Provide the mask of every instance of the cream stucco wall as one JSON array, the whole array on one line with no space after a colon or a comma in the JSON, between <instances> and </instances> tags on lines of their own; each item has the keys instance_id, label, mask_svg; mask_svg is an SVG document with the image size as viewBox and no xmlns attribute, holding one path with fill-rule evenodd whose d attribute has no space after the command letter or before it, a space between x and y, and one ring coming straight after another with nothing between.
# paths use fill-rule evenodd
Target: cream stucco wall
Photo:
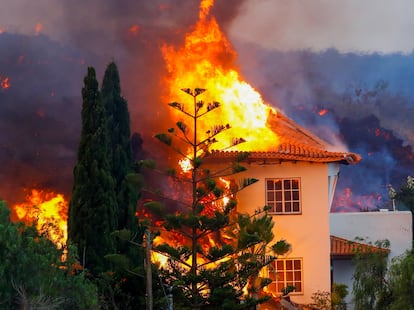
<instances>
[{"instance_id":1,"label":"cream stucco wall","mask_svg":"<svg viewBox=\"0 0 414 310\"><path fill-rule=\"evenodd\" d=\"M251 213L257 208L265 206L265 178L289 178L296 177L300 178L301 188L301 204L302 214L294 215L274 215L275 228L274 228L275 240L286 239L292 246L292 251L285 256L291 258L303 258L303 270L304 290L303 294L291 295L292 300L298 303L310 303L312 294L317 291L330 291L330 248L329 215L328 164L294 162L286 162L279 164L263 165L251 164L247 166L248 170L239 176L244 177L253 177L259 179L257 183L241 191L237 196L239 202L237 211Z\"/></svg>"}]
</instances>

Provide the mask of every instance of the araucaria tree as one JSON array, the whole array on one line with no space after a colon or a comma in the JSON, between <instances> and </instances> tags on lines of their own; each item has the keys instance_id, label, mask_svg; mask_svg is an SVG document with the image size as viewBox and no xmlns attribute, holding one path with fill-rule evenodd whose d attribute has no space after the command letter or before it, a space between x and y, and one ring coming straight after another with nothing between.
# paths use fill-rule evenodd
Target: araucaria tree
<instances>
[{"instance_id":1,"label":"araucaria tree","mask_svg":"<svg viewBox=\"0 0 414 310\"><path fill-rule=\"evenodd\" d=\"M183 161L188 163L186 172L175 169L168 170L171 183L170 190L174 197L165 192L161 193L164 197L163 203L151 202L144 204L155 213L161 224L161 241L156 241L153 249L168 258L168 265L161 268L164 281L173 288L175 308L224 309L246 309L262 301L256 293L268 283L259 277L259 270L277 258L266 250L273 237L272 231L273 223L266 213L266 207L250 215L237 214L235 196L238 191L255 183L258 179L244 178L235 182L234 175L247 169L241 164L248 156L248 152L239 152L235 160L218 168L213 168L207 161L210 154L210 148L216 141L217 135L231 128L229 124L214 125L208 132L199 132L198 127L204 116L220 107L219 102L205 103L196 98L207 90L199 88L181 90L192 97L193 104L188 111L183 104L175 102L168 104L180 112L189 122L179 120L174 127L167 132L156 135L159 140L170 147ZM235 138L228 144L231 148L245 141L241 138ZM169 202L174 202L175 210L169 209ZM243 293L246 288L249 292Z\"/></svg>"},{"instance_id":2,"label":"araucaria tree","mask_svg":"<svg viewBox=\"0 0 414 310\"><path fill-rule=\"evenodd\" d=\"M107 116L101 95L98 88L98 84L94 67L89 67L85 78L82 93L83 102L82 109L82 127L80 144L78 148L77 161L74 171L74 182L69 209L68 226L68 234L69 240L76 244L82 265L94 274L108 270L109 262L103 257L107 254L115 252L115 245L111 233L117 229L116 211L117 205L114 187L114 179L111 173L110 156L111 152L107 121Z\"/></svg>"}]
</instances>

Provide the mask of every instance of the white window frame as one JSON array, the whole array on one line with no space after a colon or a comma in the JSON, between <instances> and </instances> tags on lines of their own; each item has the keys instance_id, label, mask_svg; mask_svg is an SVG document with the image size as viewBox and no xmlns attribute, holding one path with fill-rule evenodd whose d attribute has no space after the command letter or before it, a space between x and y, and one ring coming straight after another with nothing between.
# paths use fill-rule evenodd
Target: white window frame
<instances>
[{"instance_id":1,"label":"white window frame","mask_svg":"<svg viewBox=\"0 0 414 310\"><path fill-rule=\"evenodd\" d=\"M275 214L302 214L301 191L301 181L299 177L292 177L290 178L265 178L265 197L266 205L271 207L268 213Z\"/></svg>"},{"instance_id":2,"label":"white window frame","mask_svg":"<svg viewBox=\"0 0 414 310\"><path fill-rule=\"evenodd\" d=\"M290 294L304 294L304 285L303 258L295 258L290 258L278 259L271 263L271 264L268 268L268 276L272 281L267 287L270 291L277 294L281 294L282 289L290 285L295 286L295 290Z\"/></svg>"}]
</instances>

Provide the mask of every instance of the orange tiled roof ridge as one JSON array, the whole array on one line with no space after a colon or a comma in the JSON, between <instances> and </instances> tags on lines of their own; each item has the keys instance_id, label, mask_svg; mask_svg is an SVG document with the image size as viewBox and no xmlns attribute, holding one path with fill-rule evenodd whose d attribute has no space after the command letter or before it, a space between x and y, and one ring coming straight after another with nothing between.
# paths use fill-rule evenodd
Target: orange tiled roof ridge
<instances>
[{"instance_id":1,"label":"orange tiled roof ridge","mask_svg":"<svg viewBox=\"0 0 414 310\"><path fill-rule=\"evenodd\" d=\"M279 143L274 148L267 151L250 151L249 161L258 161L262 160L267 161L275 160L284 161L296 161L319 162L325 163L332 162L338 162L344 164L356 164L362 159L359 154L349 152L329 151L334 148L329 144L299 125L279 111L268 116L268 124L273 131L279 136ZM213 150L210 155L211 157L224 159L228 158L232 158L237 155L238 151L225 151Z\"/></svg>"},{"instance_id":2,"label":"orange tiled roof ridge","mask_svg":"<svg viewBox=\"0 0 414 310\"><path fill-rule=\"evenodd\" d=\"M389 249L381 248L373 245L352 241L346 239L331 235L330 240L331 256L351 256L357 253L381 252L385 254L389 254Z\"/></svg>"}]
</instances>

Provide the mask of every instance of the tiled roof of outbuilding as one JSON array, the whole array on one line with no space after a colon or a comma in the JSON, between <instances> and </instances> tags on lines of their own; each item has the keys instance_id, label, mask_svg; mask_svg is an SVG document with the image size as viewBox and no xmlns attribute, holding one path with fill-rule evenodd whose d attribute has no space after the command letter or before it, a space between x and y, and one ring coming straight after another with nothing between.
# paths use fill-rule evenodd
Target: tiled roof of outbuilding
<instances>
[{"instance_id":1,"label":"tiled roof of outbuilding","mask_svg":"<svg viewBox=\"0 0 414 310\"><path fill-rule=\"evenodd\" d=\"M331 257L350 257L354 255L358 252L360 253L375 252L379 251L385 254L389 253L388 249L381 248L371 245L348 240L346 239L330 235L331 253Z\"/></svg>"}]
</instances>

